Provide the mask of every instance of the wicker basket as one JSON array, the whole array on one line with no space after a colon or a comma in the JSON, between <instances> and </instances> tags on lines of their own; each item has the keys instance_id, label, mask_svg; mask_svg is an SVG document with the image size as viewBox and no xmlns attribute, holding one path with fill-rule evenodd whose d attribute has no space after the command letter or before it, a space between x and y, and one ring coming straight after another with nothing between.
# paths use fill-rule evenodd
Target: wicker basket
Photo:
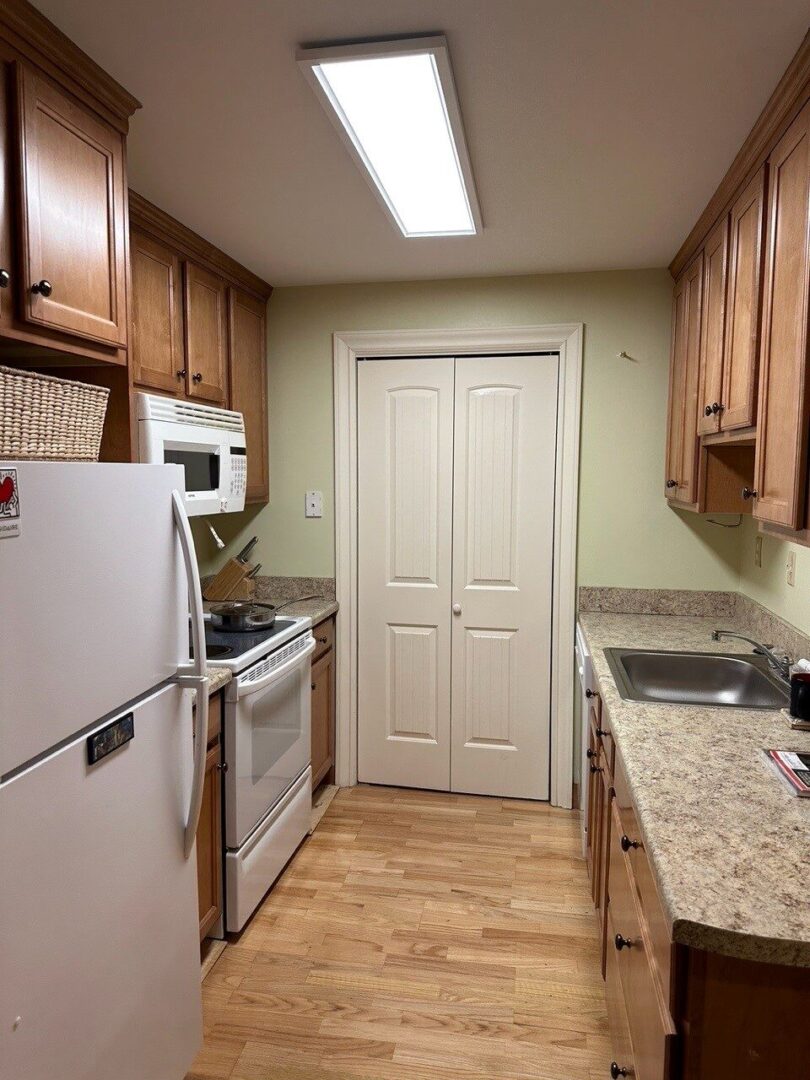
<instances>
[{"instance_id":1,"label":"wicker basket","mask_svg":"<svg viewBox=\"0 0 810 1080\"><path fill-rule=\"evenodd\" d=\"M0 366L0 458L23 460L74 461L98 461L109 392L107 388L22 370Z\"/></svg>"}]
</instances>

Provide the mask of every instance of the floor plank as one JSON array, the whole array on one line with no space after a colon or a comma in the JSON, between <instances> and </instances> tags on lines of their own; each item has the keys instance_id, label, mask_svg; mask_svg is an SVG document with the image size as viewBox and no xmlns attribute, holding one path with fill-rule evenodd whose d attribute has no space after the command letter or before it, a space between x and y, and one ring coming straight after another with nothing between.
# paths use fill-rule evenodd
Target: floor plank
<instances>
[{"instance_id":1,"label":"floor plank","mask_svg":"<svg viewBox=\"0 0 810 1080\"><path fill-rule=\"evenodd\" d=\"M229 946L203 982L205 1045L186 1080L473 1080L484 1076L507 1080L587 1080L607 1074L610 1057L597 928L580 848L578 814L530 802L366 786L341 790L237 942Z\"/></svg>"}]
</instances>

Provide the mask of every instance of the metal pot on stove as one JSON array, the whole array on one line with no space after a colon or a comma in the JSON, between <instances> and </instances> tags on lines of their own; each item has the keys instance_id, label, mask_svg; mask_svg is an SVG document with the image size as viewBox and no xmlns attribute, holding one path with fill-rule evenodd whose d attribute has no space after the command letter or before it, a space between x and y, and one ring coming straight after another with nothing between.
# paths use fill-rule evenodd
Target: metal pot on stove
<instances>
[{"instance_id":1,"label":"metal pot on stove","mask_svg":"<svg viewBox=\"0 0 810 1080\"><path fill-rule=\"evenodd\" d=\"M210 611L212 628L225 632L249 632L270 629L274 625L276 617L276 609L273 605L250 601L235 601L215 604L211 606Z\"/></svg>"}]
</instances>

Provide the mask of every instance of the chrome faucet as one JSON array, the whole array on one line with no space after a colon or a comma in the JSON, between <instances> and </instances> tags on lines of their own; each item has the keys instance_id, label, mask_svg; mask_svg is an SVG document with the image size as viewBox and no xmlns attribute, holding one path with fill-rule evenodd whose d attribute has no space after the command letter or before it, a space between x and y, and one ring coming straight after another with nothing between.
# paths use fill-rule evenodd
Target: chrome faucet
<instances>
[{"instance_id":1,"label":"chrome faucet","mask_svg":"<svg viewBox=\"0 0 810 1080\"><path fill-rule=\"evenodd\" d=\"M753 639L730 631L717 629L713 631L711 635L713 641L719 641L724 638L731 638L743 641L753 646L755 652L764 656L772 668L784 681L789 682L792 659L786 654L781 657L774 653L771 648Z\"/></svg>"}]
</instances>

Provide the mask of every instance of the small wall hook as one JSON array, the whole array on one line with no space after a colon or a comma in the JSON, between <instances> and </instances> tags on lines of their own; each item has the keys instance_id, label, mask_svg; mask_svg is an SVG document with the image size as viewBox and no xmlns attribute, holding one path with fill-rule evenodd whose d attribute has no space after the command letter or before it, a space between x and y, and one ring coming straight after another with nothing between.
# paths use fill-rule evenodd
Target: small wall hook
<instances>
[{"instance_id":1,"label":"small wall hook","mask_svg":"<svg viewBox=\"0 0 810 1080\"><path fill-rule=\"evenodd\" d=\"M622 350L618 355L618 359L625 359L635 363L637 360L626 351Z\"/></svg>"}]
</instances>

